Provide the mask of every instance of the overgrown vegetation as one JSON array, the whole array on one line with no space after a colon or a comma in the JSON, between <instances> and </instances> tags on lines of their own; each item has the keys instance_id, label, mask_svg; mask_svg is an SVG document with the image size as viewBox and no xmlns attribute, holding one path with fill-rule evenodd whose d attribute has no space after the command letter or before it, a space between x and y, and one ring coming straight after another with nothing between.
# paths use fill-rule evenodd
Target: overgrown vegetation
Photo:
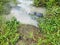
<instances>
[{"instance_id":1,"label":"overgrown vegetation","mask_svg":"<svg viewBox=\"0 0 60 45\"><path fill-rule=\"evenodd\" d=\"M32 32L30 32L32 29L30 29L28 30L28 27L27 28L23 26L22 26L23 28L22 29L20 28L19 31L23 30L21 33L23 34L23 36L25 36L26 38L25 33L28 34L27 38L31 39L32 41L31 42L34 41L35 43L38 43L36 45L60 45L60 0L34 0L34 4L35 6L40 7L40 6L43 6L46 7L46 9L47 11L46 11L46 16L38 19L39 24L38 25L40 29L40 31L37 32L37 31L35 32L35 26ZM19 22L15 18L12 18L11 20L6 20L3 15L3 17L1 15L8 13L9 11L8 10L9 10L10 6L7 6L10 5L10 2L14 2L15 3L16 0L0 0L0 45L16 45L16 43L19 37L19 34L17 29L18 27L20 25ZM26 41L30 43L29 41L31 40L28 41L28 39ZM36 30L39 30L39 29L36 28ZM33 31L34 31L34 35L33 35ZM40 36L39 33L41 34ZM43 35L42 37L41 35ZM32 38L34 38L33 40ZM32 25L31 28L32 28ZM29 33L26 33L29 32ZM30 26L29 27L30 28ZM24 33L24 32L26 32ZM38 32L40 32L38 33ZM30 36L28 37L28 36ZM26 30L26 31L25 30ZM28 31L27 31L28 30ZM38 33L38 34L37 33ZM36 38L36 39L35 39ZM20 43L19 44L20 44Z\"/></svg>"},{"instance_id":2,"label":"overgrown vegetation","mask_svg":"<svg viewBox=\"0 0 60 45\"><path fill-rule=\"evenodd\" d=\"M19 33L18 35L17 30L19 23L15 18L13 18L9 21L10 20L6 21L1 15L0 18L0 45L15 45L15 44L19 37Z\"/></svg>"},{"instance_id":3,"label":"overgrown vegetation","mask_svg":"<svg viewBox=\"0 0 60 45\"><path fill-rule=\"evenodd\" d=\"M10 11L11 7L10 3L12 3L16 4L17 1L15 0L0 0L0 15L3 14L8 14Z\"/></svg>"},{"instance_id":4,"label":"overgrown vegetation","mask_svg":"<svg viewBox=\"0 0 60 45\"><path fill-rule=\"evenodd\" d=\"M18 31L17 28L18 28L18 26L20 25L19 22L16 20L16 18L13 17L11 20L6 20L6 17L4 16L5 14L9 14L11 9L11 5L10 4L12 3L12 4L16 4L17 3L16 0L0 0L0 45L15 45L16 44L16 42L18 39L19 38L19 34L17 32ZM3 16L2 16L3 15Z\"/></svg>"},{"instance_id":5,"label":"overgrown vegetation","mask_svg":"<svg viewBox=\"0 0 60 45\"><path fill-rule=\"evenodd\" d=\"M44 39L41 39L42 43L41 41L40 45L43 43L45 43L45 45L48 45L50 42L50 45L60 45L60 40L59 42L60 38L60 15L56 16L54 15L52 16L40 19L39 23L39 27L43 30L41 30L42 34L47 38L43 40Z\"/></svg>"},{"instance_id":6,"label":"overgrown vegetation","mask_svg":"<svg viewBox=\"0 0 60 45\"><path fill-rule=\"evenodd\" d=\"M37 20L39 20L39 27L41 29L41 32L45 38L44 39L40 38L38 39L38 44L37 45L60 45L60 41L59 40L60 40L60 0L41 0L41 3L39 3L40 4L43 3L43 5L45 5L45 7L47 7L47 9L46 10L48 11L46 12L46 16ZM38 6L42 6L42 5L39 5L37 4ZM37 1L40 1L40 0L37 0ZM42 1L43 1L43 2ZM36 4L35 5L36 5Z\"/></svg>"},{"instance_id":7,"label":"overgrown vegetation","mask_svg":"<svg viewBox=\"0 0 60 45\"><path fill-rule=\"evenodd\" d=\"M45 0L34 0L34 5L38 7L43 6L45 6Z\"/></svg>"},{"instance_id":8,"label":"overgrown vegetation","mask_svg":"<svg viewBox=\"0 0 60 45\"><path fill-rule=\"evenodd\" d=\"M60 6L60 0L34 0L34 5L38 7L50 7L56 5Z\"/></svg>"}]
</instances>

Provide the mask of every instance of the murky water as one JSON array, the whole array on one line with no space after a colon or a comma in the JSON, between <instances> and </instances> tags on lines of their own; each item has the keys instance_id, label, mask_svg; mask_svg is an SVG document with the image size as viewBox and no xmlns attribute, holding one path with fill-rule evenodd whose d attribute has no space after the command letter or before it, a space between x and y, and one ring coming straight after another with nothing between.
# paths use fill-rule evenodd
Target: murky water
<instances>
[{"instance_id":1,"label":"murky water","mask_svg":"<svg viewBox=\"0 0 60 45\"><path fill-rule=\"evenodd\" d=\"M39 12L44 14L45 12L45 8L38 8L31 5L32 3L33 5L33 1L31 0L17 0L21 3L17 5L18 6L12 9L10 14L11 16L15 16L16 17L19 22L20 20L20 23L24 24L28 24L32 25L37 26L38 22L36 20L32 19L30 15L28 14L34 12Z\"/></svg>"}]
</instances>

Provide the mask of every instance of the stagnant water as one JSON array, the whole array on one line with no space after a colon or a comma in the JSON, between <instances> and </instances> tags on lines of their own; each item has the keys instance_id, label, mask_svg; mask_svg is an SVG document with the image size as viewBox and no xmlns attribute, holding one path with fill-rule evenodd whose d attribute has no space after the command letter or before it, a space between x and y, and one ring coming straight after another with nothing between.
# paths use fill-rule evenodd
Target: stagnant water
<instances>
[{"instance_id":1,"label":"stagnant water","mask_svg":"<svg viewBox=\"0 0 60 45\"><path fill-rule=\"evenodd\" d=\"M32 0L17 0L21 3L19 4L17 4L17 6L13 8L12 9L10 15L11 16L15 16L18 21L20 21L20 23L24 24L28 24L32 25L37 26L38 23L37 20L32 19L30 15L29 14L29 13L36 12L43 13L44 15L45 9L46 8L39 8L32 6L33 2Z\"/></svg>"}]
</instances>

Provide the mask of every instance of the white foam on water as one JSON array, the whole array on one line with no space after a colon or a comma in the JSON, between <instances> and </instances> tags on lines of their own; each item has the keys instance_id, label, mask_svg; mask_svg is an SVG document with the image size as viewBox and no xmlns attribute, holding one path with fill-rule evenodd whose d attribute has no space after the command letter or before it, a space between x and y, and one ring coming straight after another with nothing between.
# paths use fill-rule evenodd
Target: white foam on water
<instances>
[{"instance_id":1,"label":"white foam on water","mask_svg":"<svg viewBox=\"0 0 60 45\"><path fill-rule=\"evenodd\" d=\"M28 24L36 26L39 26L37 24L39 23L37 21L32 19L30 15L28 15L28 13L36 11L39 12L37 11L44 13L45 10L41 9L43 8L37 8L33 6L29 5L33 3L33 1L31 0L17 0L22 3L17 5L17 6L21 7L20 10L18 10L14 8L12 9L10 14L11 16L15 16L18 21L20 21L20 23L24 24Z\"/></svg>"}]
</instances>

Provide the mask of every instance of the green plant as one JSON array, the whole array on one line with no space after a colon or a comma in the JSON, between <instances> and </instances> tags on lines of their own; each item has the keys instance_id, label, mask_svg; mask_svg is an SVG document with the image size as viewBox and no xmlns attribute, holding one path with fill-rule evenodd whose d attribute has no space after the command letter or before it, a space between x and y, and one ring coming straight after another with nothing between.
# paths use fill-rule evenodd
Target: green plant
<instances>
[{"instance_id":1,"label":"green plant","mask_svg":"<svg viewBox=\"0 0 60 45\"><path fill-rule=\"evenodd\" d=\"M41 6L45 6L46 0L34 0L34 5L38 7Z\"/></svg>"},{"instance_id":2,"label":"green plant","mask_svg":"<svg viewBox=\"0 0 60 45\"><path fill-rule=\"evenodd\" d=\"M60 45L60 40L59 42L60 38L60 7L58 6L52 6L52 8L48 8L46 14L48 14L44 17L39 19L39 28L40 28L43 35L44 35L45 39L40 38L40 40L38 40L38 41L38 45L44 44L45 45ZM39 43L40 42L41 40L41 43Z\"/></svg>"},{"instance_id":3,"label":"green plant","mask_svg":"<svg viewBox=\"0 0 60 45\"><path fill-rule=\"evenodd\" d=\"M0 45L15 45L15 44L19 37L19 33L18 35L17 30L19 23L20 22L16 22L18 21L14 18L13 17L10 21L8 20L9 21L4 20L4 18L0 16Z\"/></svg>"},{"instance_id":4,"label":"green plant","mask_svg":"<svg viewBox=\"0 0 60 45\"><path fill-rule=\"evenodd\" d=\"M55 5L55 0L48 0L50 1L46 2L46 7L48 7L46 8L51 7Z\"/></svg>"},{"instance_id":5,"label":"green plant","mask_svg":"<svg viewBox=\"0 0 60 45\"><path fill-rule=\"evenodd\" d=\"M0 15L3 14L8 14L10 12L11 8L10 2L11 3L12 3L16 4L16 0L0 0Z\"/></svg>"},{"instance_id":6,"label":"green plant","mask_svg":"<svg viewBox=\"0 0 60 45\"><path fill-rule=\"evenodd\" d=\"M60 0L34 0L34 5L38 7L42 7L43 6L49 8L56 5L60 6Z\"/></svg>"}]
</instances>

